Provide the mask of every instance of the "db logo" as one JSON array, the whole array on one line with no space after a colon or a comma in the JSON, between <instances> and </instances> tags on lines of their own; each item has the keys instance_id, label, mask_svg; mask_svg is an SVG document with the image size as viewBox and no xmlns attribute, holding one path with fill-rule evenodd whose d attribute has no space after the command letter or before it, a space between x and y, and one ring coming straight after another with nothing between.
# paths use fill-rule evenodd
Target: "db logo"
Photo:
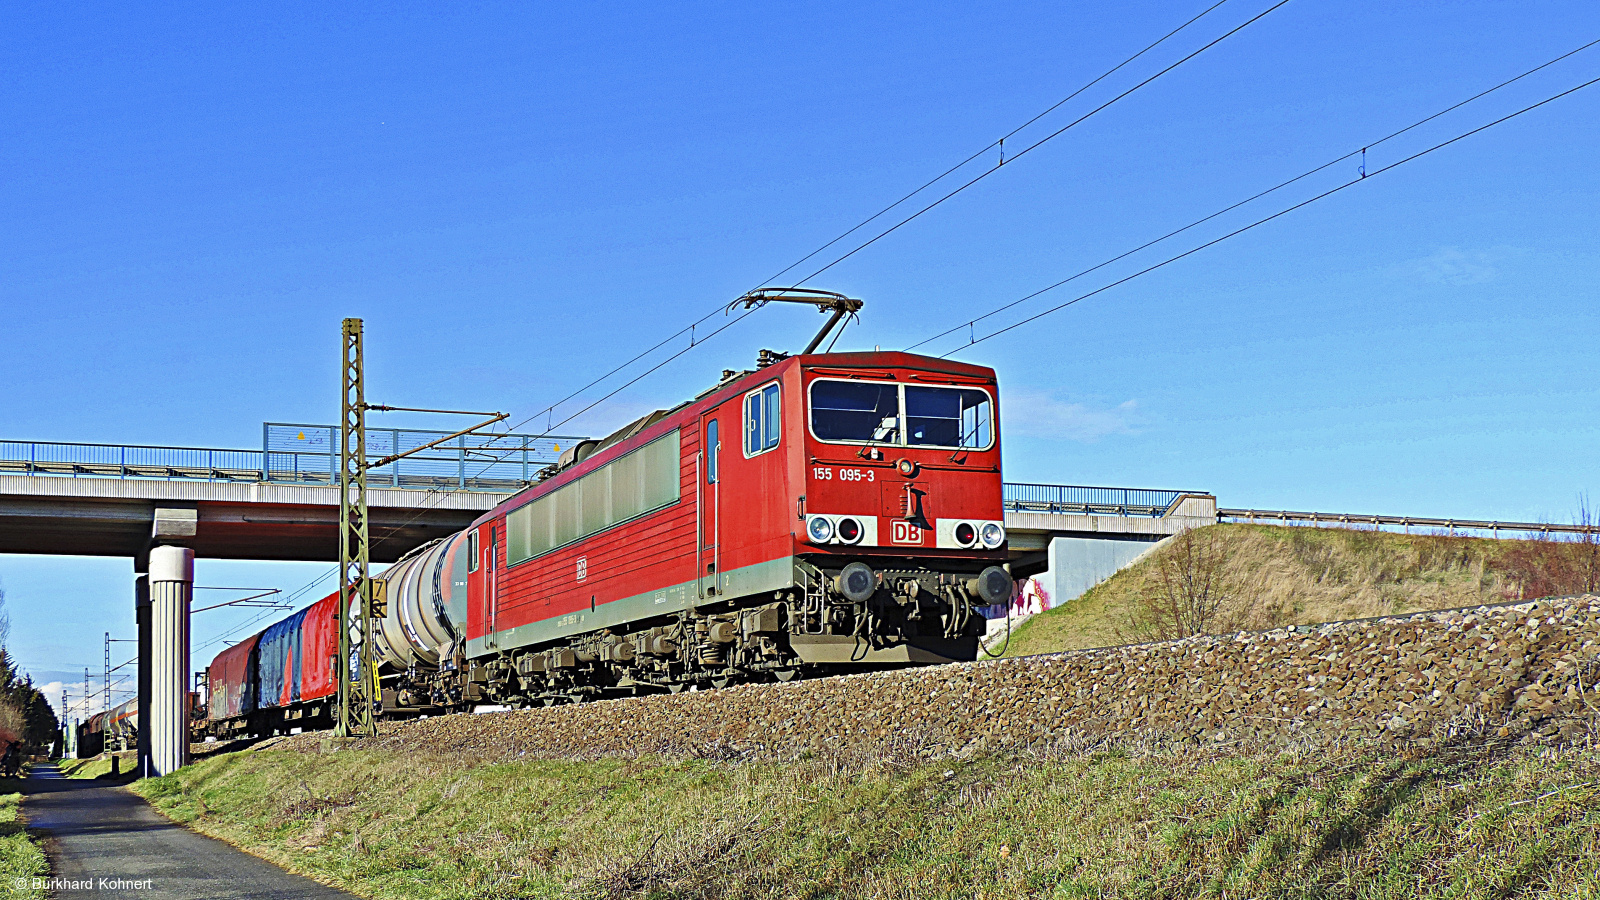
<instances>
[{"instance_id":1,"label":"db logo","mask_svg":"<svg viewBox=\"0 0 1600 900\"><path fill-rule=\"evenodd\" d=\"M923 543L922 530L918 526L910 522L897 520L893 522L892 539L893 543L918 544Z\"/></svg>"},{"instance_id":2,"label":"db logo","mask_svg":"<svg viewBox=\"0 0 1600 900\"><path fill-rule=\"evenodd\" d=\"M586 557L579 557L576 561L576 580L583 581L587 578L587 561Z\"/></svg>"}]
</instances>

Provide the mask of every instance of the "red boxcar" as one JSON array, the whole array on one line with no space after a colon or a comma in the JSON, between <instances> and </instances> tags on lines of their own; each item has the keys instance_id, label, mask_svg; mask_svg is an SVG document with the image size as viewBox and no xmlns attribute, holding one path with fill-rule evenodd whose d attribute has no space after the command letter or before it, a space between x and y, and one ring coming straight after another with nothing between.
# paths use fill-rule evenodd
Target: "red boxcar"
<instances>
[{"instance_id":1,"label":"red boxcar","mask_svg":"<svg viewBox=\"0 0 1600 900\"><path fill-rule=\"evenodd\" d=\"M218 654L207 670L210 730L220 736L241 732L262 733L294 727L319 727L330 722L331 698L337 693L338 595L334 593Z\"/></svg>"},{"instance_id":2,"label":"red boxcar","mask_svg":"<svg viewBox=\"0 0 1600 900\"><path fill-rule=\"evenodd\" d=\"M316 700L335 694L337 690L337 670L335 666L339 640L338 613L338 595L336 591L307 609L301 625L301 655L299 696L302 701Z\"/></svg>"},{"instance_id":3,"label":"red boxcar","mask_svg":"<svg viewBox=\"0 0 1600 900\"><path fill-rule=\"evenodd\" d=\"M256 710L257 675L255 661L255 652L260 635L256 634L224 650L216 656L207 670L208 708L210 719L219 720L246 715Z\"/></svg>"}]
</instances>

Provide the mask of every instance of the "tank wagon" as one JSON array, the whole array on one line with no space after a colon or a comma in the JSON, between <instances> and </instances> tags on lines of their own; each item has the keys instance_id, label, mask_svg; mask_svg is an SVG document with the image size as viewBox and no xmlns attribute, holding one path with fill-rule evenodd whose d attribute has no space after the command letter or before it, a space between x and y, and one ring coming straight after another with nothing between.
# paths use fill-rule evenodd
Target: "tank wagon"
<instances>
[{"instance_id":1,"label":"tank wagon","mask_svg":"<svg viewBox=\"0 0 1600 900\"><path fill-rule=\"evenodd\" d=\"M136 698L91 716L78 726L77 744L80 757L96 756L104 752L133 750L137 746L139 722L139 710Z\"/></svg>"},{"instance_id":2,"label":"tank wagon","mask_svg":"<svg viewBox=\"0 0 1600 900\"><path fill-rule=\"evenodd\" d=\"M806 354L790 357L764 351L756 370L725 373L716 385L675 409L657 410L604 438L571 445L536 484L506 500L463 531L419 548L384 572L389 614L373 628L384 716L465 710L479 704L525 706L976 658L984 624L976 608L1010 600L1014 582L1007 571L996 378L989 368L898 352ZM220 735L328 725L335 687L337 596L332 595L217 656L210 669L209 729Z\"/></svg>"}]
</instances>

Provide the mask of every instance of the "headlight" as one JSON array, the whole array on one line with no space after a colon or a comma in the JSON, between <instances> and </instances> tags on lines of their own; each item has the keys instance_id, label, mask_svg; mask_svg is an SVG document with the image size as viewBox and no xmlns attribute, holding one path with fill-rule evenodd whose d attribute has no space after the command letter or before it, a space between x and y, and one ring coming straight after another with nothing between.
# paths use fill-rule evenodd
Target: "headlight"
<instances>
[{"instance_id":1,"label":"headlight","mask_svg":"<svg viewBox=\"0 0 1600 900\"><path fill-rule=\"evenodd\" d=\"M844 517L839 520L837 527L838 536L840 541L847 544L856 544L862 539L864 531L862 524L859 520L853 517Z\"/></svg>"},{"instance_id":2,"label":"headlight","mask_svg":"<svg viewBox=\"0 0 1600 900\"><path fill-rule=\"evenodd\" d=\"M973 545L977 538L977 533L975 527L970 523L964 522L960 522L953 528L953 536L956 543L961 547L969 547Z\"/></svg>"},{"instance_id":3,"label":"headlight","mask_svg":"<svg viewBox=\"0 0 1600 900\"><path fill-rule=\"evenodd\" d=\"M824 516L813 516L808 519L807 528L808 536L813 543L822 544L827 543L832 540L834 533L833 523Z\"/></svg>"},{"instance_id":4,"label":"headlight","mask_svg":"<svg viewBox=\"0 0 1600 900\"><path fill-rule=\"evenodd\" d=\"M997 549L1005 541L1005 530L999 523L991 522L983 525L979 532L984 546L990 549Z\"/></svg>"}]
</instances>

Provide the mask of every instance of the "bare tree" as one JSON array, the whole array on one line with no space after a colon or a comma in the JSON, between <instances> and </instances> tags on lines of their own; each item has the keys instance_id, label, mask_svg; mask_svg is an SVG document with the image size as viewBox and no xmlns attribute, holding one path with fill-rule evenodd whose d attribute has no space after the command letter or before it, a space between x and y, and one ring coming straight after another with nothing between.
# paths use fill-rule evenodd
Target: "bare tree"
<instances>
[{"instance_id":1,"label":"bare tree","mask_svg":"<svg viewBox=\"0 0 1600 900\"><path fill-rule=\"evenodd\" d=\"M1233 587L1226 573L1227 554L1212 527L1187 531L1173 538L1170 544L1160 552L1152 581L1136 604L1128 635L1139 640L1171 640L1230 629L1234 621L1225 612L1232 599Z\"/></svg>"},{"instance_id":2,"label":"bare tree","mask_svg":"<svg viewBox=\"0 0 1600 900\"><path fill-rule=\"evenodd\" d=\"M1516 600L1600 592L1600 536L1594 529L1600 517L1591 505L1587 494L1579 494L1574 523L1587 529L1568 538L1557 538L1547 531L1523 541L1518 541L1495 563L1495 567L1507 580L1506 598Z\"/></svg>"},{"instance_id":3,"label":"bare tree","mask_svg":"<svg viewBox=\"0 0 1600 900\"><path fill-rule=\"evenodd\" d=\"M1600 590L1600 535L1595 534L1596 516L1586 492L1579 494L1576 523L1586 529L1577 536L1578 552L1579 587L1582 593L1595 593Z\"/></svg>"}]
</instances>

